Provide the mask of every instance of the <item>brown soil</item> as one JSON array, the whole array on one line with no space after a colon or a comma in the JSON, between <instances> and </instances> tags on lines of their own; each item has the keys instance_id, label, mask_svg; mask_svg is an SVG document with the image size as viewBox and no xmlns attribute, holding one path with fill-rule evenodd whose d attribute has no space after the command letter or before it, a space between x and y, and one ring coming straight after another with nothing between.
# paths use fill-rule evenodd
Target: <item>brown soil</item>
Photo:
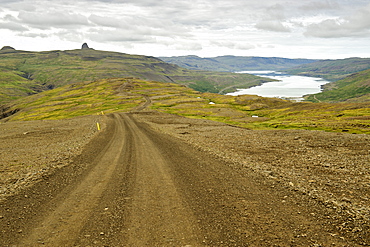
<instances>
[{"instance_id":1,"label":"brown soil","mask_svg":"<svg viewBox=\"0 0 370 247\"><path fill-rule=\"evenodd\" d=\"M0 213L0 246L254 246L370 246L369 220L370 214L370 137L366 135L357 135L308 131L286 130L253 131L204 120L197 120L153 112L86 117L56 121L10 122L0 124L0 184L1 188ZM96 121L101 124L102 131L97 131Z\"/></svg>"}]
</instances>

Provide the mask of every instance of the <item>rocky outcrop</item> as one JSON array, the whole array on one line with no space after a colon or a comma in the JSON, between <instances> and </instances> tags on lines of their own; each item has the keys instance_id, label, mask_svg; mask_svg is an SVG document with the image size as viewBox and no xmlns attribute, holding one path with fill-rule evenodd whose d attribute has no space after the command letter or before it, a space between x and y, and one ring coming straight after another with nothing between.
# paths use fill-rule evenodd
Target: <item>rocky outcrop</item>
<instances>
[{"instance_id":1,"label":"rocky outcrop","mask_svg":"<svg viewBox=\"0 0 370 247\"><path fill-rule=\"evenodd\" d=\"M88 43L83 43L81 50L82 49L90 49L88 45L86 44Z\"/></svg>"},{"instance_id":2,"label":"rocky outcrop","mask_svg":"<svg viewBox=\"0 0 370 247\"><path fill-rule=\"evenodd\" d=\"M18 109L12 109L10 106L6 106L2 105L4 106L0 106L0 119L6 118L18 112L20 110Z\"/></svg>"},{"instance_id":3,"label":"rocky outcrop","mask_svg":"<svg viewBox=\"0 0 370 247\"><path fill-rule=\"evenodd\" d=\"M0 51L15 51L15 49L13 47L9 46L5 46L3 47L2 47Z\"/></svg>"}]
</instances>

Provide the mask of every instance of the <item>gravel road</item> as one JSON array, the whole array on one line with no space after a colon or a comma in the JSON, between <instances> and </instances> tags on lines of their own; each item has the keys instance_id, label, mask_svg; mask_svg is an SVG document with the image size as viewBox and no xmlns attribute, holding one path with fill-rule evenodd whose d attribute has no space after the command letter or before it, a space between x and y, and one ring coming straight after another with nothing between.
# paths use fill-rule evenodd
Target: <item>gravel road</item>
<instances>
[{"instance_id":1,"label":"gravel road","mask_svg":"<svg viewBox=\"0 0 370 247\"><path fill-rule=\"evenodd\" d=\"M370 170L369 151L369 136L307 131L283 130L253 131L204 120L196 120L155 112L143 112L78 118L70 120L5 123L0 124L1 156L0 246L242 246L370 246L369 209ZM97 132L96 121L101 124L102 130Z\"/></svg>"}]
</instances>

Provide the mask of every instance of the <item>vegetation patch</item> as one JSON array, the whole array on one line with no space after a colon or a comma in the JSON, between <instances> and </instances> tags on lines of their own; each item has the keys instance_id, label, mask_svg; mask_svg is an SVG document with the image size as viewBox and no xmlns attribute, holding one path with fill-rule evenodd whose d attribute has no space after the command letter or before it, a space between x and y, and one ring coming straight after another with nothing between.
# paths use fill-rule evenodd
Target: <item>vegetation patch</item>
<instances>
[{"instance_id":1,"label":"vegetation patch","mask_svg":"<svg viewBox=\"0 0 370 247\"><path fill-rule=\"evenodd\" d=\"M316 94L307 96L306 99L313 102L339 102L343 101L352 102L368 102L370 97L370 70L366 70L361 72L354 74L344 79L325 85L323 92Z\"/></svg>"},{"instance_id":2,"label":"vegetation patch","mask_svg":"<svg viewBox=\"0 0 370 247\"><path fill-rule=\"evenodd\" d=\"M346 58L348 59L328 60L323 60L312 63L302 65L284 70L291 74L295 74L308 76L319 77L323 78L330 81L335 81L343 79L346 77L358 72L370 69L370 58Z\"/></svg>"},{"instance_id":3,"label":"vegetation patch","mask_svg":"<svg viewBox=\"0 0 370 247\"><path fill-rule=\"evenodd\" d=\"M319 130L354 133L363 133L370 134L370 103L318 103L296 102L274 98L266 98L254 95L229 96L211 93L202 93L178 84L142 80L131 78L100 79L93 82L77 83L61 87L17 100L12 108L6 111L19 110L14 115L6 117L3 121L70 118L75 116L101 114L103 113L135 111L139 106L150 103L148 107L154 110L194 118L205 119L222 122L232 125L252 129L269 129L273 128L284 129L302 129Z\"/></svg>"},{"instance_id":4,"label":"vegetation patch","mask_svg":"<svg viewBox=\"0 0 370 247\"><path fill-rule=\"evenodd\" d=\"M16 101L16 105L22 110L11 117L11 120L29 120L52 119L60 119L69 118L77 116L107 113L118 111L128 111L132 109L145 101L143 97L135 96L130 96L120 97L117 92L116 87L125 83L129 83L129 79L109 79L86 83L79 83L65 86L35 95Z\"/></svg>"},{"instance_id":5,"label":"vegetation patch","mask_svg":"<svg viewBox=\"0 0 370 247\"><path fill-rule=\"evenodd\" d=\"M198 71L188 70L175 65L166 63L157 58L113 52L101 51L91 49L79 50L36 52L28 52L20 51L9 53L0 52L0 92L0 103L4 102L6 103L21 97L62 86L76 83L93 81L101 79L114 78L123 78L132 77L147 80L174 83L190 86L197 90L204 92L212 92L217 93L236 84L241 88L247 88L271 80L252 75L203 71Z\"/></svg>"}]
</instances>

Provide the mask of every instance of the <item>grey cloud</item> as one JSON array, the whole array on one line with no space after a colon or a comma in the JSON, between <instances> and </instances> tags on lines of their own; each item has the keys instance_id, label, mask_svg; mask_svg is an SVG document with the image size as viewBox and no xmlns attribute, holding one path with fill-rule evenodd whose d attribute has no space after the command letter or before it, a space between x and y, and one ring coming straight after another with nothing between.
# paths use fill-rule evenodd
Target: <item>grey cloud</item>
<instances>
[{"instance_id":1,"label":"grey cloud","mask_svg":"<svg viewBox=\"0 0 370 247\"><path fill-rule=\"evenodd\" d=\"M275 4L270 6L265 9L265 13L263 18L255 24L255 28L262 30L276 32L291 32L290 28L283 24L286 20L286 14L285 16L286 9L283 5L279 4Z\"/></svg>"},{"instance_id":2,"label":"grey cloud","mask_svg":"<svg viewBox=\"0 0 370 247\"><path fill-rule=\"evenodd\" d=\"M0 0L0 4L4 4L11 3L20 2L24 0Z\"/></svg>"},{"instance_id":3,"label":"grey cloud","mask_svg":"<svg viewBox=\"0 0 370 247\"><path fill-rule=\"evenodd\" d=\"M189 31L185 28L181 26L176 25L169 20L167 21L142 17L133 17L129 16L120 18L105 17L96 15L92 15L89 17L89 21L94 24L101 27L114 28L118 30L135 33L139 35L151 35L155 36L176 37L180 36L185 37L189 37Z\"/></svg>"},{"instance_id":4,"label":"grey cloud","mask_svg":"<svg viewBox=\"0 0 370 247\"><path fill-rule=\"evenodd\" d=\"M31 12L27 12L21 11L18 16L20 22L24 23L36 28L43 29L49 29L52 27L62 27L76 25L74 26L89 25L89 23L86 17L80 14L61 12L63 11L53 12L47 12L41 13Z\"/></svg>"},{"instance_id":5,"label":"grey cloud","mask_svg":"<svg viewBox=\"0 0 370 247\"><path fill-rule=\"evenodd\" d=\"M327 0L325 1L311 1L299 7L301 9L305 11L316 11L331 10L340 9L340 6L338 2L337 1Z\"/></svg>"},{"instance_id":6,"label":"grey cloud","mask_svg":"<svg viewBox=\"0 0 370 247\"><path fill-rule=\"evenodd\" d=\"M12 10L17 11L36 11L37 9L37 4L35 2L19 1L20 2L14 1L8 1L12 3L7 6Z\"/></svg>"},{"instance_id":7,"label":"grey cloud","mask_svg":"<svg viewBox=\"0 0 370 247\"><path fill-rule=\"evenodd\" d=\"M277 32L291 32L290 28L285 26L279 21L261 21L254 26L257 28L263 30Z\"/></svg>"},{"instance_id":8,"label":"grey cloud","mask_svg":"<svg viewBox=\"0 0 370 247\"><path fill-rule=\"evenodd\" d=\"M9 14L8 14L4 16L3 19L3 20L11 22L15 21L15 22L19 20L13 16Z\"/></svg>"},{"instance_id":9,"label":"grey cloud","mask_svg":"<svg viewBox=\"0 0 370 247\"><path fill-rule=\"evenodd\" d=\"M0 0L0 29L7 29L15 31L12 35L20 35L31 37L50 37L57 43L66 40L74 42L91 41L118 47L134 47L137 42L144 48L147 43L152 47L158 47L158 52L167 52L172 49L198 51L205 52L216 49L229 51L233 50L238 51L252 49L251 53L264 49L271 43L281 42L278 47L290 47L302 44L296 41L293 45L288 41L299 40L313 42L313 37L359 37L368 35L370 10L366 7L356 11L356 7L369 5L369 0L307 0L303 1L291 0L197 0L190 1L180 0L33 0ZM319 23L324 17L328 20ZM4 34L10 31L0 30ZM290 35L281 35L288 31ZM339 39L342 41L355 39ZM265 44L260 47L256 44ZM8 12L11 16L5 16ZM317 40L317 44L322 41Z\"/></svg>"},{"instance_id":10,"label":"grey cloud","mask_svg":"<svg viewBox=\"0 0 370 247\"><path fill-rule=\"evenodd\" d=\"M123 21L116 18L106 17L99 16L94 14L89 16L88 20L95 24L99 26L110 27L116 27L114 28L122 27L124 26L122 22Z\"/></svg>"},{"instance_id":11,"label":"grey cloud","mask_svg":"<svg viewBox=\"0 0 370 247\"><path fill-rule=\"evenodd\" d=\"M197 51L199 51L203 49L203 48L202 44L195 42L175 42L177 43L173 44L174 49L179 50Z\"/></svg>"},{"instance_id":12,"label":"grey cloud","mask_svg":"<svg viewBox=\"0 0 370 247\"><path fill-rule=\"evenodd\" d=\"M369 5L353 13L353 15L344 18L328 19L316 24L309 25L304 35L307 36L325 38L355 37L368 37L370 34L370 3Z\"/></svg>"},{"instance_id":13,"label":"grey cloud","mask_svg":"<svg viewBox=\"0 0 370 247\"><path fill-rule=\"evenodd\" d=\"M7 22L3 23L0 23L0 29L6 29L14 31L18 31L23 32L23 31L27 31L30 30L24 27L24 26L17 23L11 22Z\"/></svg>"},{"instance_id":14,"label":"grey cloud","mask_svg":"<svg viewBox=\"0 0 370 247\"><path fill-rule=\"evenodd\" d=\"M47 38L51 35L39 33L23 33L18 35L21 36L33 38L41 37L42 38Z\"/></svg>"},{"instance_id":15,"label":"grey cloud","mask_svg":"<svg viewBox=\"0 0 370 247\"><path fill-rule=\"evenodd\" d=\"M85 39L85 32L83 31L75 30L71 30L63 29L65 30L61 30L54 33L52 35L57 37L61 39L61 40L65 40L75 42L83 42Z\"/></svg>"},{"instance_id":16,"label":"grey cloud","mask_svg":"<svg viewBox=\"0 0 370 247\"><path fill-rule=\"evenodd\" d=\"M171 0L139 0L141 1L135 0L94 0L92 1L99 2L107 3L126 4L132 4L140 6L149 7L154 7L159 6L163 7L170 6L181 7L190 5L189 4L189 2L180 0L181 1ZM194 2L190 3L193 4L194 4Z\"/></svg>"},{"instance_id":17,"label":"grey cloud","mask_svg":"<svg viewBox=\"0 0 370 247\"><path fill-rule=\"evenodd\" d=\"M124 30L116 29L112 30L98 29L91 29L86 33L86 37L92 40L95 40L99 42L136 42L149 43L156 42L156 40L153 36L149 35L144 31L141 32L143 33L137 32L131 32Z\"/></svg>"},{"instance_id":18,"label":"grey cloud","mask_svg":"<svg viewBox=\"0 0 370 247\"><path fill-rule=\"evenodd\" d=\"M285 15L285 9L283 5L279 4L275 4L275 5L270 6L266 9L267 11L267 15L266 19L283 20L286 18Z\"/></svg>"},{"instance_id":19,"label":"grey cloud","mask_svg":"<svg viewBox=\"0 0 370 247\"><path fill-rule=\"evenodd\" d=\"M116 28L131 29L135 29L138 27L153 27L157 26L155 20L151 20L147 18L141 17L137 17L125 16L120 18L116 18L104 16L101 16L93 14L87 19L92 23L98 25L96 26L111 27Z\"/></svg>"},{"instance_id":20,"label":"grey cloud","mask_svg":"<svg viewBox=\"0 0 370 247\"><path fill-rule=\"evenodd\" d=\"M210 41L210 44L216 46L221 47L225 47L231 49L237 49L248 50L256 48L254 45L247 43L243 42L225 41Z\"/></svg>"},{"instance_id":21,"label":"grey cloud","mask_svg":"<svg viewBox=\"0 0 370 247\"><path fill-rule=\"evenodd\" d=\"M18 23L18 19L11 15L7 14L2 19L3 22L0 22L0 29L7 29L13 31L27 31L30 30L23 25Z\"/></svg>"}]
</instances>

